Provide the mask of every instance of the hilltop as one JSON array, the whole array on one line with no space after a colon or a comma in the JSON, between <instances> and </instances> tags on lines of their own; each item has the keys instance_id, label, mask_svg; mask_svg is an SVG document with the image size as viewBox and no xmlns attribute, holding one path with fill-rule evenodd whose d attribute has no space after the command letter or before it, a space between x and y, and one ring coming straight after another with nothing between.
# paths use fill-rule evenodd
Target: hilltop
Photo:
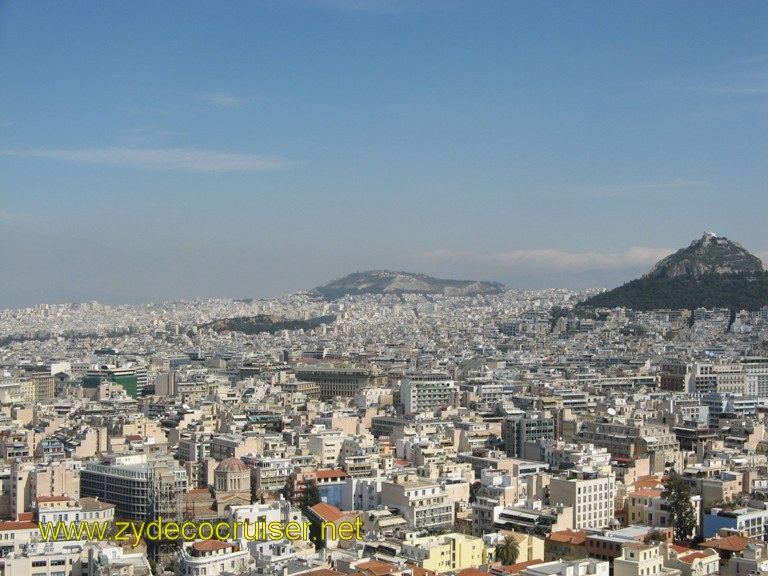
<instances>
[{"instance_id":1,"label":"hilltop","mask_svg":"<svg viewBox=\"0 0 768 576\"><path fill-rule=\"evenodd\" d=\"M440 294L450 296L470 296L484 294L497 294L504 291L505 287L501 283L480 281L439 279L423 274L382 270L356 272L314 288L310 293L328 300L333 300L348 295L371 294Z\"/></svg>"},{"instance_id":2,"label":"hilltop","mask_svg":"<svg viewBox=\"0 0 768 576\"><path fill-rule=\"evenodd\" d=\"M757 257L750 253L738 243L710 232L706 232L701 238L693 242L686 248L680 250L658 262L645 276L645 278L673 278L684 276L702 277L711 274L748 274L765 271L762 261Z\"/></svg>"},{"instance_id":3,"label":"hilltop","mask_svg":"<svg viewBox=\"0 0 768 576\"><path fill-rule=\"evenodd\" d=\"M732 309L756 310L768 304L768 275L761 260L749 252L738 243L707 231L700 239L656 263L647 274L624 285L586 300L580 306L605 307L623 307L639 310L647 310L667 308L685 309L725 307Z\"/></svg>"}]
</instances>

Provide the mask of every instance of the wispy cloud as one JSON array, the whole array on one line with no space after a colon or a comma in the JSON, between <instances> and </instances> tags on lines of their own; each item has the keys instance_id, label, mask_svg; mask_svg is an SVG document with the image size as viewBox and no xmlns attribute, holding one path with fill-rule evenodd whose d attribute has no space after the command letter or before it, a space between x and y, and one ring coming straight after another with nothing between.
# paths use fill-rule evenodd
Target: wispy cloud
<instances>
[{"instance_id":1,"label":"wispy cloud","mask_svg":"<svg viewBox=\"0 0 768 576\"><path fill-rule=\"evenodd\" d=\"M215 107L228 108L239 107L255 100L257 98L251 97L244 97L225 92L211 92L209 93L203 93L198 95L198 98L207 104Z\"/></svg>"},{"instance_id":2,"label":"wispy cloud","mask_svg":"<svg viewBox=\"0 0 768 576\"><path fill-rule=\"evenodd\" d=\"M51 159L77 163L125 166L143 169L160 169L191 172L251 172L277 170L285 168L293 163L282 159L257 155L206 150L175 148L115 148L81 149L77 150L65 149L0 149L1 155Z\"/></svg>"},{"instance_id":3,"label":"wispy cloud","mask_svg":"<svg viewBox=\"0 0 768 576\"><path fill-rule=\"evenodd\" d=\"M522 269L532 271L574 271L597 270L617 270L652 265L675 250L665 248L633 247L623 252L569 252L553 249L535 249L488 253L442 250L421 254L422 259L436 263L453 262L467 264L481 264L509 270Z\"/></svg>"},{"instance_id":4,"label":"wispy cloud","mask_svg":"<svg viewBox=\"0 0 768 576\"><path fill-rule=\"evenodd\" d=\"M759 252L754 254L761 259L766 267L768 268L768 252Z\"/></svg>"}]
</instances>

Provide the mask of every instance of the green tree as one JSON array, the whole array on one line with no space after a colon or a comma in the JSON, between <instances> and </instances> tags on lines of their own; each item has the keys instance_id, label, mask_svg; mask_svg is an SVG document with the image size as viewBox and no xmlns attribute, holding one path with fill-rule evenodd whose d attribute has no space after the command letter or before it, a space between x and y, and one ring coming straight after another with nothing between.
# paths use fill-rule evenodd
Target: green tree
<instances>
[{"instance_id":1,"label":"green tree","mask_svg":"<svg viewBox=\"0 0 768 576\"><path fill-rule=\"evenodd\" d=\"M308 480L305 485L302 495L301 508L305 513L308 509L322 501L321 498L319 488L315 480Z\"/></svg>"},{"instance_id":2,"label":"green tree","mask_svg":"<svg viewBox=\"0 0 768 576\"><path fill-rule=\"evenodd\" d=\"M513 537L508 535L509 536L505 536L504 540L497 543L495 550L495 556L496 560L506 566L508 565L515 564L519 556L520 550L519 544Z\"/></svg>"},{"instance_id":3,"label":"green tree","mask_svg":"<svg viewBox=\"0 0 768 576\"><path fill-rule=\"evenodd\" d=\"M691 500L691 494L690 487L679 477L672 477L665 482L665 489L662 495L666 500L669 506L670 514L670 523L674 530L675 539L681 541L686 541L693 537L696 528L698 523L694 506Z\"/></svg>"},{"instance_id":4,"label":"green tree","mask_svg":"<svg viewBox=\"0 0 768 576\"><path fill-rule=\"evenodd\" d=\"M657 529L654 529L648 533L644 539L644 542L647 544L654 542L666 542L667 538L666 534L662 531Z\"/></svg>"}]
</instances>

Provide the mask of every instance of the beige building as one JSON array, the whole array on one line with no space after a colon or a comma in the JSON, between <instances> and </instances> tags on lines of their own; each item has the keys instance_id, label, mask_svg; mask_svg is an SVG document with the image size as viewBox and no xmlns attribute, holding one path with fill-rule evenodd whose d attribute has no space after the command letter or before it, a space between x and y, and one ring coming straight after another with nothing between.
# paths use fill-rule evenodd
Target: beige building
<instances>
[{"instance_id":1,"label":"beige building","mask_svg":"<svg viewBox=\"0 0 768 576\"><path fill-rule=\"evenodd\" d=\"M622 549L622 553L621 557L615 559L613 563L613 576L680 576L679 570L673 570L664 567L664 558L661 553L660 545L649 545L639 543L635 544L625 544Z\"/></svg>"},{"instance_id":2,"label":"beige building","mask_svg":"<svg viewBox=\"0 0 768 576\"><path fill-rule=\"evenodd\" d=\"M401 551L403 556L425 569L437 572L448 572L481 565L487 563L493 552L493 548L486 546L481 538L457 533L452 533L439 536L427 536L403 540Z\"/></svg>"},{"instance_id":3,"label":"beige building","mask_svg":"<svg viewBox=\"0 0 768 576\"><path fill-rule=\"evenodd\" d=\"M418 479L413 476L400 476L391 481L382 482L381 499L382 505L395 508L401 513L408 523L409 527L416 529L450 529L453 525L455 516L453 503L446 495L441 485L435 482Z\"/></svg>"}]
</instances>

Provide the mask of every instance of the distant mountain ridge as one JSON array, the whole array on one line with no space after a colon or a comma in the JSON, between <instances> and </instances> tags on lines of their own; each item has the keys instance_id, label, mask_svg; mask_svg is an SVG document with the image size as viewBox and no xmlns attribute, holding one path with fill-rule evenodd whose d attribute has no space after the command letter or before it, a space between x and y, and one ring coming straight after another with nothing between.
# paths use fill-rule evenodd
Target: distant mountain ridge
<instances>
[{"instance_id":1,"label":"distant mountain ridge","mask_svg":"<svg viewBox=\"0 0 768 576\"><path fill-rule=\"evenodd\" d=\"M610 291L589 298L580 306L607 307L624 307L636 310L648 310L668 308L677 309L686 309L723 307L738 310L756 310L768 304L768 275L761 260L749 252L738 243L707 231L701 238L655 264L647 274Z\"/></svg>"},{"instance_id":2,"label":"distant mountain ridge","mask_svg":"<svg viewBox=\"0 0 768 576\"><path fill-rule=\"evenodd\" d=\"M440 294L450 296L470 296L484 294L498 294L506 289L502 283L470 280L455 280L439 279L423 274L404 272L397 272L386 270L374 270L370 271L352 273L312 289L310 294L329 300L337 299L347 295L374 294Z\"/></svg>"}]
</instances>

